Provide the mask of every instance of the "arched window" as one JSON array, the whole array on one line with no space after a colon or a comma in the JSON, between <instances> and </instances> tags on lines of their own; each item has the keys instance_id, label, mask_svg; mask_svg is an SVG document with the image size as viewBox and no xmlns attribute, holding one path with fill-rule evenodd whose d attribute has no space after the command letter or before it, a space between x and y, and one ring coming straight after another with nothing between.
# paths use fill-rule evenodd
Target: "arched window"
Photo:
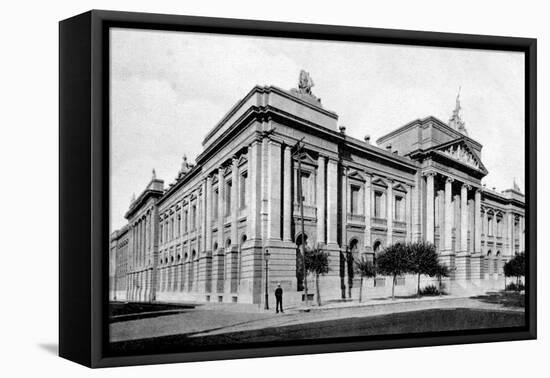
<instances>
[{"instance_id":1,"label":"arched window","mask_svg":"<svg viewBox=\"0 0 550 378\"><path fill-rule=\"evenodd\" d=\"M377 240L373 245L373 250L375 254L378 254L381 250L381 241Z\"/></svg>"},{"instance_id":2,"label":"arched window","mask_svg":"<svg viewBox=\"0 0 550 378\"><path fill-rule=\"evenodd\" d=\"M226 246L228 249L231 245L231 240L229 237L226 241Z\"/></svg>"},{"instance_id":3,"label":"arched window","mask_svg":"<svg viewBox=\"0 0 550 378\"><path fill-rule=\"evenodd\" d=\"M213 246L213 249L215 252L218 248L218 244L216 241Z\"/></svg>"}]
</instances>

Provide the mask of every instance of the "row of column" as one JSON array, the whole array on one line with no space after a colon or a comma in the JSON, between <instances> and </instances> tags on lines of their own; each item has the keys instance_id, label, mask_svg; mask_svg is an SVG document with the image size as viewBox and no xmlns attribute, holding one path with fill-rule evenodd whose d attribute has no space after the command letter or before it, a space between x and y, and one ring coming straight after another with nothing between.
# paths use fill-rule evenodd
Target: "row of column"
<instances>
[{"instance_id":1,"label":"row of column","mask_svg":"<svg viewBox=\"0 0 550 378\"><path fill-rule=\"evenodd\" d=\"M444 202L444 238L442 251L446 253L452 253L452 234L454 223L454 208L452 199L453 195L452 187L454 179L450 177L445 177ZM426 177L426 241L434 243L435 221L435 184L434 180L436 172L430 172L425 175ZM469 216L468 209L468 192L473 189L469 184L461 183L460 192L460 244L457 251L461 253L469 253L468 244ZM474 197L474 253L481 253L481 191L476 187Z\"/></svg>"},{"instance_id":2,"label":"row of column","mask_svg":"<svg viewBox=\"0 0 550 378\"><path fill-rule=\"evenodd\" d=\"M152 222L152 214L148 211L145 215L141 217L133 223L131 228L132 260L132 265L133 267L146 265L147 251L151 248Z\"/></svg>"}]
</instances>

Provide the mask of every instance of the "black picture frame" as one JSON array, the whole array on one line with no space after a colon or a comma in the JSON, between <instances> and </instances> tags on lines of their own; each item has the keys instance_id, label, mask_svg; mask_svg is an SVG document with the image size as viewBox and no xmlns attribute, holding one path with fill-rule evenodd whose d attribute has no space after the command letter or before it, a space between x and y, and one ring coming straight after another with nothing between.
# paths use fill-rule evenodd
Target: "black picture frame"
<instances>
[{"instance_id":1,"label":"black picture frame","mask_svg":"<svg viewBox=\"0 0 550 378\"><path fill-rule=\"evenodd\" d=\"M488 342L535 339L537 334L536 303L536 99L536 85L537 39L336 26L153 14L93 10L59 22L59 155L60 183L59 267L59 356L90 367L102 367L289 355ZM108 31L110 27L130 28L329 40L512 51L525 52L525 130L526 238L528 271L526 275L526 326L516 329L502 329L385 336L381 337L362 337L315 342L287 343L283 345L259 347L252 345L231 349L165 354L113 357L106 353L107 333L108 271L109 215L109 44Z\"/></svg>"}]
</instances>

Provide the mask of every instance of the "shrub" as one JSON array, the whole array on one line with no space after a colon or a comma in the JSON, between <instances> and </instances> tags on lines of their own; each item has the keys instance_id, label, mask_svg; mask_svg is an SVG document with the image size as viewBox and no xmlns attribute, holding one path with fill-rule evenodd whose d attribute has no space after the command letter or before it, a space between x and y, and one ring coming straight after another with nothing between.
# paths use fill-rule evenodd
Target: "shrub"
<instances>
[{"instance_id":1,"label":"shrub","mask_svg":"<svg viewBox=\"0 0 550 378\"><path fill-rule=\"evenodd\" d=\"M523 283L517 283L511 282L513 283L509 283L506 287L506 290L511 291L521 291L525 290L525 287Z\"/></svg>"},{"instance_id":2,"label":"shrub","mask_svg":"<svg viewBox=\"0 0 550 378\"><path fill-rule=\"evenodd\" d=\"M420 295L427 296L433 296L440 295L443 293L434 285L428 285L420 290Z\"/></svg>"}]
</instances>

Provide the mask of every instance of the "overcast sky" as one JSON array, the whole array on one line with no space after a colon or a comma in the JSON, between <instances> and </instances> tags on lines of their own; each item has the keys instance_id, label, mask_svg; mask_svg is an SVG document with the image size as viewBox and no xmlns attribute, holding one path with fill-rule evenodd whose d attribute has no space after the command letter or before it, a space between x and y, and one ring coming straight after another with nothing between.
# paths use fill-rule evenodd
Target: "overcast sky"
<instances>
[{"instance_id":1,"label":"overcast sky","mask_svg":"<svg viewBox=\"0 0 550 378\"><path fill-rule=\"evenodd\" d=\"M173 181L181 165L182 156L186 154L191 162L202 151L201 143L206 133L255 85L272 85L285 89L296 88L300 69L308 70L314 81L313 93L322 99L323 106L337 113L348 134L361 139L368 133L373 140L410 121L432 115L447 123L454 107L457 90L461 86L462 114L470 137L483 144L482 159L489 172L483 183L501 190L511 187L514 176L523 191L524 183L524 58L522 53L373 44L266 38L123 29L111 29L111 231L125 225L124 214L128 207L133 193L139 194L149 182L153 168L166 185Z\"/></svg>"}]
</instances>

